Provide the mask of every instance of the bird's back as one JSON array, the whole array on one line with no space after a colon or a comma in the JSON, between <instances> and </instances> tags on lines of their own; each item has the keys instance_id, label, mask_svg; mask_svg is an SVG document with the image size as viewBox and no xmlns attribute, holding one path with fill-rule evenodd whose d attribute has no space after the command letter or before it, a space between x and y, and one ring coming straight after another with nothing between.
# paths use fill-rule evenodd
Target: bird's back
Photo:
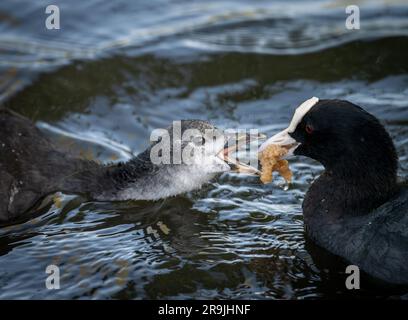
<instances>
[{"instance_id":1,"label":"bird's back","mask_svg":"<svg viewBox=\"0 0 408 320\"><path fill-rule=\"evenodd\" d=\"M390 283L408 285L408 190L407 186L401 186L399 193L378 208L368 214L344 214L339 218L331 218L326 214L329 209L321 210L318 206L312 218L305 219L306 229L309 236L318 244L333 253L344 258L374 277Z\"/></svg>"},{"instance_id":2,"label":"bird's back","mask_svg":"<svg viewBox=\"0 0 408 320\"><path fill-rule=\"evenodd\" d=\"M19 218L22 215L44 196L54 191L61 180L79 170L87 169L92 163L73 158L57 150L51 143L30 120L7 109L0 108L0 223L9 222Z\"/></svg>"},{"instance_id":3,"label":"bird's back","mask_svg":"<svg viewBox=\"0 0 408 320\"><path fill-rule=\"evenodd\" d=\"M361 265L367 272L377 278L385 280L391 283L408 285L408 188L404 185L398 195L372 212L365 220L362 220L362 228L351 240L346 249L353 250L356 244L356 252L353 258L356 263ZM359 247L358 244L358 239L364 239Z\"/></svg>"}]
</instances>

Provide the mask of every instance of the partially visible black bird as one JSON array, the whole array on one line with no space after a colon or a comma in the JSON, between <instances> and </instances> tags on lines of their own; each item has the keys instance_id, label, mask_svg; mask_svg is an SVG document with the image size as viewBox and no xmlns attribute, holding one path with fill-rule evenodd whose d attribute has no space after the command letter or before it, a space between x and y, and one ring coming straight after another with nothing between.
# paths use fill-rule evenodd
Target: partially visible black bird
<instances>
[{"instance_id":1,"label":"partially visible black bird","mask_svg":"<svg viewBox=\"0 0 408 320\"><path fill-rule=\"evenodd\" d=\"M290 154L306 156L318 161L324 166L325 170L309 189L303 202L303 213L306 232L314 242L341 257L358 266L372 276L390 283L408 285L408 186L397 182L398 159L393 142L386 130L375 117L353 103L342 100L322 100L311 98L298 107L288 128L272 137L261 145L260 151L271 144L286 146Z\"/></svg>"}]
</instances>

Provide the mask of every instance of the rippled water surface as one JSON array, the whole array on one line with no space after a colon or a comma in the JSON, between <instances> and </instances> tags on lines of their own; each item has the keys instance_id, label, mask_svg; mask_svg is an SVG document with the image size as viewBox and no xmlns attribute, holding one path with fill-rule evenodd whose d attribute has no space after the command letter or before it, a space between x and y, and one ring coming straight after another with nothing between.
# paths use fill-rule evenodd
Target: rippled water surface
<instances>
[{"instance_id":1,"label":"rippled water surface","mask_svg":"<svg viewBox=\"0 0 408 320\"><path fill-rule=\"evenodd\" d=\"M169 126L172 120L193 118L208 119L221 128L256 128L269 135L285 127L297 105L311 96L347 99L361 105L381 119L394 138L400 159L400 176L407 178L408 171L408 7L404 1L354 1L361 9L361 29L357 31L346 30L344 8L349 1L98 1L53 1L61 9L61 29L49 31L44 26L46 1L7 1L0 1L0 98L9 107L31 118L57 144L83 157L107 162L124 160L147 147L151 129ZM399 297L403 293L379 287L369 280L358 293L346 291L344 284L346 263L311 244L304 236L301 202L310 183L323 170L319 164L303 158L293 158L290 163L294 173L294 183L285 191L281 179L269 185L261 185L257 178L225 173L199 191L158 202L91 202L78 196L57 194L40 216L23 224L0 229L0 298L113 298L117 299L164 298L318 298L385 296ZM50 264L59 265L61 272L61 290L45 290L46 266Z\"/></svg>"}]
</instances>

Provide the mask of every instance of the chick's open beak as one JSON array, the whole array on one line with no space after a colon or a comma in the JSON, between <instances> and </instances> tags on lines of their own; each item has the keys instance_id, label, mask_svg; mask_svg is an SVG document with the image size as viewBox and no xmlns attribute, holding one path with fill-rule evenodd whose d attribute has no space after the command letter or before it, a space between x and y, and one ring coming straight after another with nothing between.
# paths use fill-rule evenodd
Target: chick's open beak
<instances>
[{"instance_id":1,"label":"chick's open beak","mask_svg":"<svg viewBox=\"0 0 408 320\"><path fill-rule=\"evenodd\" d=\"M261 152L266 149L269 145L278 145L282 147L284 147L288 149L288 153L285 155L288 156L293 155L293 151L297 148L299 144L296 140L291 137L287 127L287 129L284 130L276 134L264 142L260 147L258 151Z\"/></svg>"},{"instance_id":2,"label":"chick's open beak","mask_svg":"<svg viewBox=\"0 0 408 320\"><path fill-rule=\"evenodd\" d=\"M248 146L251 141L255 141L261 139L265 139L266 136L262 134L257 134L239 133L236 137L236 143L232 145L226 143L223 149L216 155L230 165L231 169L236 172L250 174L260 174L261 172L256 168L241 162L237 159L235 157L231 157L231 154L235 153L244 145Z\"/></svg>"}]
</instances>

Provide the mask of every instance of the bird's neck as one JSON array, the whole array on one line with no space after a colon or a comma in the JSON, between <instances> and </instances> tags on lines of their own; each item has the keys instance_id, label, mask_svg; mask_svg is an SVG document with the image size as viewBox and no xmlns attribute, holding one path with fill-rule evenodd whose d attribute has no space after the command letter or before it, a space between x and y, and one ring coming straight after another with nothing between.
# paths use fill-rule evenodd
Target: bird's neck
<instances>
[{"instance_id":1,"label":"bird's neck","mask_svg":"<svg viewBox=\"0 0 408 320\"><path fill-rule=\"evenodd\" d=\"M325 172L314 182L306 196L306 214L311 214L318 209L328 210L329 214L333 216L354 215L362 215L368 213L388 200L397 192L397 177L398 159L394 145L390 137L385 130L378 130L379 134L374 139L366 140L360 144L350 144L343 153L339 154L336 158L330 158L322 162L325 168ZM319 201L325 204L318 204Z\"/></svg>"},{"instance_id":2,"label":"bird's neck","mask_svg":"<svg viewBox=\"0 0 408 320\"><path fill-rule=\"evenodd\" d=\"M190 165L156 165L151 162L150 157L150 149L147 150L125 163L116 164L107 166L100 165L84 171L80 171L69 179L67 179L59 190L69 193L82 193L87 194L90 198L103 201L130 200L157 200L191 191L200 187L205 183L214 177L214 173L203 174L198 166Z\"/></svg>"},{"instance_id":3,"label":"bird's neck","mask_svg":"<svg viewBox=\"0 0 408 320\"><path fill-rule=\"evenodd\" d=\"M88 161L73 159L75 166L74 171L64 176L59 182L55 189L68 193L81 193L89 195L92 198L98 199L115 200L119 193L124 190L130 185L140 185L139 192L148 183L143 183L143 178L148 177L149 181L153 183L155 178L154 171L154 166L151 162L147 151L146 151L128 161L115 164L105 165L98 164L92 161Z\"/></svg>"},{"instance_id":4,"label":"bird's neck","mask_svg":"<svg viewBox=\"0 0 408 320\"><path fill-rule=\"evenodd\" d=\"M90 194L93 198L100 200L111 200L146 199L148 194L154 194L154 188L160 185L160 178L162 185L166 183L165 175L162 174L158 168L150 160L150 151L148 149L137 156L126 162L102 167L98 174L99 180L104 183L98 183L98 187L91 191Z\"/></svg>"},{"instance_id":5,"label":"bird's neck","mask_svg":"<svg viewBox=\"0 0 408 320\"><path fill-rule=\"evenodd\" d=\"M384 203L397 193L398 189L396 171L394 166L382 168L373 164L362 167L357 162L348 166L334 165L326 169L323 173L312 185L306 195L303 205L304 214L306 219L319 216L324 218L335 219L349 215L353 216L367 214ZM356 163L358 167L353 167Z\"/></svg>"}]
</instances>

